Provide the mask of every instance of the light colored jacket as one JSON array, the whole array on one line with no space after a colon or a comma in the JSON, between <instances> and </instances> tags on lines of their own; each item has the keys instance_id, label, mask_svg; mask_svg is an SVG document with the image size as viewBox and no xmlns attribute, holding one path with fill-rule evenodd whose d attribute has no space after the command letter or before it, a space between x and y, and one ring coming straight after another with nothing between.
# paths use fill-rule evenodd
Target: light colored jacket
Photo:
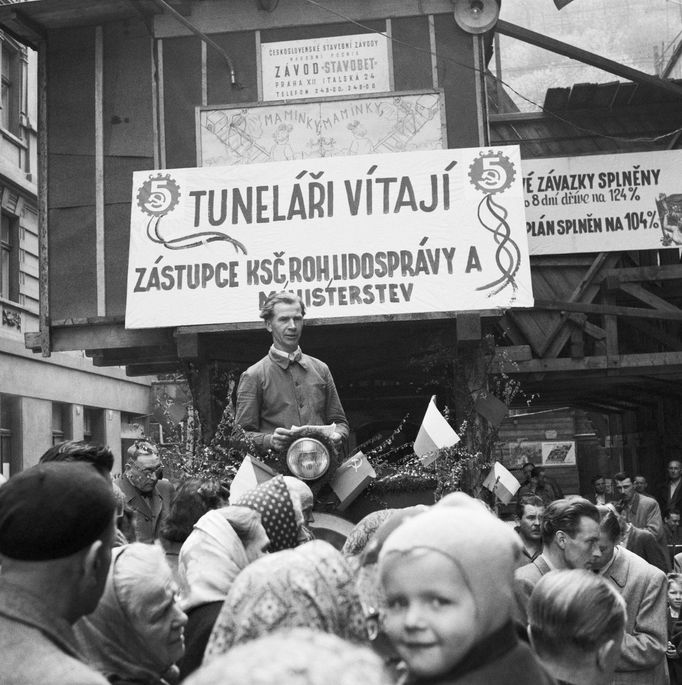
<instances>
[{"instance_id":1,"label":"light colored jacket","mask_svg":"<svg viewBox=\"0 0 682 685\"><path fill-rule=\"evenodd\" d=\"M664 573L628 550L618 547L616 558L603 576L612 582L623 597L627 606L626 634L623 642L621 656L612 681L613 685L668 685L668 675L665 654L667 643L667 581Z\"/></svg>"},{"instance_id":2,"label":"light colored jacket","mask_svg":"<svg viewBox=\"0 0 682 685\"><path fill-rule=\"evenodd\" d=\"M0 579L0 675L1 685L34 685L38 684L61 685L108 685L107 680L82 662L76 644L71 625L65 620L47 612L39 599L19 588Z\"/></svg>"}]
</instances>

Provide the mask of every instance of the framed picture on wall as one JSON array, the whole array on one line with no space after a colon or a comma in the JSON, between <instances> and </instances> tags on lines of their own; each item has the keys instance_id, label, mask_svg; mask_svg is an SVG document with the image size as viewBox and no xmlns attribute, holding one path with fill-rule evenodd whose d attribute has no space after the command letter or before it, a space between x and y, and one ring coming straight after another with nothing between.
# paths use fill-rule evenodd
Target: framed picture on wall
<instances>
[{"instance_id":1,"label":"framed picture on wall","mask_svg":"<svg viewBox=\"0 0 682 685\"><path fill-rule=\"evenodd\" d=\"M495 454L496 460L503 464L507 468L511 470L520 469L524 464L529 463L540 465L542 462L542 443L538 441L523 441L499 443L496 447Z\"/></svg>"},{"instance_id":2,"label":"framed picture on wall","mask_svg":"<svg viewBox=\"0 0 682 685\"><path fill-rule=\"evenodd\" d=\"M551 442L542 442L541 452L542 456L542 465L547 466L564 466L576 464L576 450L574 441L555 441Z\"/></svg>"}]
</instances>

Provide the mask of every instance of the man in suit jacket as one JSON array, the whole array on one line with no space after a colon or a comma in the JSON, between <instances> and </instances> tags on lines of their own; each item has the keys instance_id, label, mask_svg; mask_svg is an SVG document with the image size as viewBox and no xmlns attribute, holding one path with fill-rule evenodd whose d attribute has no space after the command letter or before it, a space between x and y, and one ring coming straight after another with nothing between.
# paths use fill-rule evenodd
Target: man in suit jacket
<instances>
[{"instance_id":1,"label":"man in suit jacket","mask_svg":"<svg viewBox=\"0 0 682 685\"><path fill-rule=\"evenodd\" d=\"M628 550L618 545L621 529L617 516L610 511L601 522L599 544L602 553L596 564L600 574L613 583L625 600L627 607L626 633L623 641L620 659L616 669L613 685L665 685L669 682L666 662L667 632L667 581L664 573Z\"/></svg>"},{"instance_id":2,"label":"man in suit jacket","mask_svg":"<svg viewBox=\"0 0 682 685\"><path fill-rule=\"evenodd\" d=\"M592 504L601 505L607 504L610 500L610 496L606 491L606 480L604 476L600 474L597 474L591 478L591 482L593 491L587 498Z\"/></svg>"},{"instance_id":3,"label":"man in suit jacket","mask_svg":"<svg viewBox=\"0 0 682 685\"><path fill-rule=\"evenodd\" d=\"M159 535L159 529L170 508L174 488L169 481L157 478L157 474L161 467L161 462L155 447L147 441L137 441L128 451L128 461L125 472L121 477L117 484L125 496L127 505L135 512L134 527L137 542L152 543Z\"/></svg>"},{"instance_id":4,"label":"man in suit jacket","mask_svg":"<svg viewBox=\"0 0 682 685\"><path fill-rule=\"evenodd\" d=\"M620 498L619 511L625 516L626 520L636 527L650 530L660 545L665 546L665 539L663 527L663 522L659 505L653 498L637 493L630 475L624 471L614 475L616 493Z\"/></svg>"},{"instance_id":5,"label":"man in suit jacket","mask_svg":"<svg viewBox=\"0 0 682 685\"><path fill-rule=\"evenodd\" d=\"M650 531L636 528L626 521L624 525L625 529L621 545L654 566L666 573L670 571L673 562L667 556Z\"/></svg>"},{"instance_id":6,"label":"man in suit jacket","mask_svg":"<svg viewBox=\"0 0 682 685\"><path fill-rule=\"evenodd\" d=\"M527 604L535 585L541 577L551 570L574 569L591 569L601 554L599 546L599 513L595 505L582 498L554 500L545 510L542 526L543 553L533 561L517 569L515 576L515 591L519 611L516 619L523 625L527 623Z\"/></svg>"},{"instance_id":7,"label":"man in suit jacket","mask_svg":"<svg viewBox=\"0 0 682 685\"><path fill-rule=\"evenodd\" d=\"M677 459L673 459L668 462L667 467L668 479L659 489L657 493L658 502L662 511L669 509L674 509L678 511L682 511L682 463Z\"/></svg>"}]
</instances>

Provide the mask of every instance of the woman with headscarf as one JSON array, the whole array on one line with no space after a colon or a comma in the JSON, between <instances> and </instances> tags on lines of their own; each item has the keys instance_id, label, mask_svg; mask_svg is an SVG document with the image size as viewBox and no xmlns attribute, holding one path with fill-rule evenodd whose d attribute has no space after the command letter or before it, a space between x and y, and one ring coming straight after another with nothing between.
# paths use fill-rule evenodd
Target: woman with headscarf
<instances>
[{"instance_id":1,"label":"woman with headscarf","mask_svg":"<svg viewBox=\"0 0 682 685\"><path fill-rule=\"evenodd\" d=\"M342 555L328 543L321 541L312 541L293 549L269 555L256 561L243 571L235 581L225 601L206 648L204 663L208 663L234 646L278 630L304 626L335 634L353 642L367 642L367 634L361 604L355 588L352 573Z\"/></svg>"},{"instance_id":2,"label":"woman with headscarf","mask_svg":"<svg viewBox=\"0 0 682 685\"><path fill-rule=\"evenodd\" d=\"M356 587L365 613L369 637L376 652L382 657L390 668L396 669L401 660L382 629L380 619L385 607L385 600L382 587L378 575L377 561L379 552L383 543L391 532L406 520L429 509L424 505L416 505L408 508L378 510L367 515L357 524L347 539L342 552L354 570Z\"/></svg>"},{"instance_id":3,"label":"woman with headscarf","mask_svg":"<svg viewBox=\"0 0 682 685\"><path fill-rule=\"evenodd\" d=\"M201 669L187 681L186 685L390 685L394 682L383 668L381 660L366 647L350 643L335 635L306 628L297 628L265 636L236 647Z\"/></svg>"},{"instance_id":4,"label":"woman with headscarf","mask_svg":"<svg viewBox=\"0 0 682 685\"><path fill-rule=\"evenodd\" d=\"M300 497L293 496L283 476L278 475L240 496L233 504L246 507L257 511L261 516L261 520L270 541L270 551L274 552L295 547L299 542L300 525L303 520Z\"/></svg>"},{"instance_id":5,"label":"woman with headscarf","mask_svg":"<svg viewBox=\"0 0 682 685\"><path fill-rule=\"evenodd\" d=\"M315 539L315 535L309 525L315 520L313 516L314 494L308 485L300 479L290 476L283 476L284 481L290 495L294 501L294 509L297 517L298 529L297 541L301 544Z\"/></svg>"},{"instance_id":6,"label":"woman with headscarf","mask_svg":"<svg viewBox=\"0 0 682 685\"><path fill-rule=\"evenodd\" d=\"M200 518L180 550L178 568L181 599L181 605L188 616L188 624L186 628L186 654L180 665L180 675L184 678L201 664L205 647L216 619L232 584L239 573L250 563L267 552L269 541L261 522L260 514L250 508L239 506L229 506L210 511Z\"/></svg>"},{"instance_id":7,"label":"woman with headscarf","mask_svg":"<svg viewBox=\"0 0 682 685\"><path fill-rule=\"evenodd\" d=\"M178 571L179 553L182 545L190 534L199 518L209 511L227 505L228 492L217 479L210 479L190 478L181 483L174 494L168 515L161 524L159 541L165 551L167 560L178 583L179 581Z\"/></svg>"},{"instance_id":8,"label":"woman with headscarf","mask_svg":"<svg viewBox=\"0 0 682 685\"><path fill-rule=\"evenodd\" d=\"M361 556L368 544L382 524L397 510L393 509L381 509L369 513L358 522L348 536L343 546L342 551L347 560L351 561L354 567L358 567L361 562Z\"/></svg>"},{"instance_id":9,"label":"woman with headscarf","mask_svg":"<svg viewBox=\"0 0 682 685\"><path fill-rule=\"evenodd\" d=\"M175 600L177 589L161 548L149 544L133 543L113 550L111 563L104 592L95 611L79 620L73 627L81 651L91 666L102 673L113 685L161 685L177 681L178 670L175 665L184 653L183 629L188 619Z\"/></svg>"}]
</instances>

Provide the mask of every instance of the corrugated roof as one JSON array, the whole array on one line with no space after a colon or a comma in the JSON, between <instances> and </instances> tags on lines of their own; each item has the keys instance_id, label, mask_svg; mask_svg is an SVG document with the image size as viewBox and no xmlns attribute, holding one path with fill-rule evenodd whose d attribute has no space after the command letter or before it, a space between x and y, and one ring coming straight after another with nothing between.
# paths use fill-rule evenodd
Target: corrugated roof
<instances>
[{"instance_id":1,"label":"corrugated roof","mask_svg":"<svg viewBox=\"0 0 682 685\"><path fill-rule=\"evenodd\" d=\"M523 158L531 158L676 149L682 147L680 132L668 136L682 127L682 99L664 91L632 83L616 81L602 84L588 83L576 84L570 87L552 88L547 91L543 106L545 111L537 113L501 112L494 87L489 90L491 144L520 144ZM508 106L506 96L503 102Z\"/></svg>"}]
</instances>

